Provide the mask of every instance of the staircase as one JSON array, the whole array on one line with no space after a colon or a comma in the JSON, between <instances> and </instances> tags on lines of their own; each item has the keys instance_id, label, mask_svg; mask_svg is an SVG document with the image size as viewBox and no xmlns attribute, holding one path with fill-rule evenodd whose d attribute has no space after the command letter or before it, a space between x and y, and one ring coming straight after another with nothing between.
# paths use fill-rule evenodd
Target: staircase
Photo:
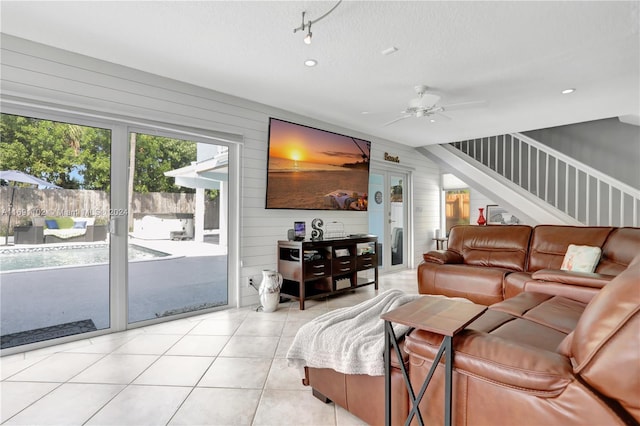
<instances>
[{"instance_id":1,"label":"staircase","mask_svg":"<svg viewBox=\"0 0 640 426\"><path fill-rule=\"evenodd\" d=\"M447 145L435 145L419 148L421 152L468 183L475 182L471 186L498 202L530 219L528 223L548 223L596 226L639 226L640 200L640 190L633 188L522 134L514 133L451 143Z\"/></svg>"}]
</instances>

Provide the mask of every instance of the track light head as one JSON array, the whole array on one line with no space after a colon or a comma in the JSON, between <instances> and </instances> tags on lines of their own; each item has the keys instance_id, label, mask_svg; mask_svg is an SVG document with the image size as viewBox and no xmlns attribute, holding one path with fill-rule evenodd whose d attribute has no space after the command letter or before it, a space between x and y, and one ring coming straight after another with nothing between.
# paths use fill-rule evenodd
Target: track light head
<instances>
[{"instance_id":1,"label":"track light head","mask_svg":"<svg viewBox=\"0 0 640 426\"><path fill-rule=\"evenodd\" d=\"M318 22L323 19L336 9L339 4L343 1L339 0L331 9L317 19L313 20L309 20L305 22L306 11L302 11L302 23L300 27L294 28L293 32L295 33L298 31L303 31L307 30L307 33L303 40L305 44L310 45L312 41L312 36L311 27L312 23Z\"/></svg>"},{"instance_id":2,"label":"track light head","mask_svg":"<svg viewBox=\"0 0 640 426\"><path fill-rule=\"evenodd\" d=\"M311 22L309 22L308 27L308 32L307 34L304 38L304 43L308 45L310 45L312 41Z\"/></svg>"}]
</instances>

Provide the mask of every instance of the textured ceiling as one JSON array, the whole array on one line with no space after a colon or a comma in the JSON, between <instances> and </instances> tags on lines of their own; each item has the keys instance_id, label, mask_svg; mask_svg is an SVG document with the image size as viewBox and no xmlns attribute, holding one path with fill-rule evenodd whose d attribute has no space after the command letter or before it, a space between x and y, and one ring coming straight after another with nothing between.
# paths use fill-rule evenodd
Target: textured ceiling
<instances>
[{"instance_id":1,"label":"textured ceiling","mask_svg":"<svg viewBox=\"0 0 640 426\"><path fill-rule=\"evenodd\" d=\"M514 131L521 131L624 115L640 115L640 67L639 2L550 1L540 2L462 2L344 1L331 15L312 26L313 44L304 45L302 32L292 33L300 23L303 9L313 21L326 12L336 2L281 1L130 2L1 2L2 32L227 93L406 144L418 146ZM425 118L409 118L387 126L382 125L397 117L415 95L414 86L420 84L430 86L444 105L480 101L471 108L445 112L452 120L431 122ZM319 62L315 68L304 67L303 60L313 58ZM394 45L399 51L385 57L381 52ZM561 95L561 90L571 87L578 89L571 95Z\"/></svg>"}]
</instances>

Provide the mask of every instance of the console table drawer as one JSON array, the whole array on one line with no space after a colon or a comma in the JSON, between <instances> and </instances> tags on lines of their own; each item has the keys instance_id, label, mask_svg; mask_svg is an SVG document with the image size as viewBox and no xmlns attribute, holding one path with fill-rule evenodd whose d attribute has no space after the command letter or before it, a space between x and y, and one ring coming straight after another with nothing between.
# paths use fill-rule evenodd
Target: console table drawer
<instances>
[{"instance_id":1,"label":"console table drawer","mask_svg":"<svg viewBox=\"0 0 640 426\"><path fill-rule=\"evenodd\" d=\"M357 257L357 270L363 270L375 267L377 264L377 254L368 254L364 255L361 255Z\"/></svg>"},{"instance_id":2,"label":"console table drawer","mask_svg":"<svg viewBox=\"0 0 640 426\"><path fill-rule=\"evenodd\" d=\"M355 265L355 259L352 257L345 257L343 258L339 258L333 259L332 264L332 274L335 275L345 274L354 271Z\"/></svg>"},{"instance_id":3,"label":"console table drawer","mask_svg":"<svg viewBox=\"0 0 640 426\"><path fill-rule=\"evenodd\" d=\"M307 280L317 278L325 277L331 275L331 268L330 261L326 260L320 260L316 261L310 262L305 263L305 268L304 279Z\"/></svg>"}]
</instances>

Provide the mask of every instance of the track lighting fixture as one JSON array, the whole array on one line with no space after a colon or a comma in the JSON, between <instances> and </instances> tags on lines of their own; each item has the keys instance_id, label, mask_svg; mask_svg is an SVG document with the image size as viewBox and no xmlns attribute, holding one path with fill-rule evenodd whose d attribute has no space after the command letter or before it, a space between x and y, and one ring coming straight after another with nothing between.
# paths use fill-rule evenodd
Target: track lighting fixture
<instances>
[{"instance_id":1,"label":"track lighting fixture","mask_svg":"<svg viewBox=\"0 0 640 426\"><path fill-rule=\"evenodd\" d=\"M321 20L327 16L336 9L338 5L343 1L339 0L329 11L315 20L309 20L305 23L305 17L306 13L304 10L302 13L302 24L298 27L293 30L294 34L298 31L307 31L307 33L303 40L305 44L311 45L312 40L311 25Z\"/></svg>"},{"instance_id":2,"label":"track lighting fixture","mask_svg":"<svg viewBox=\"0 0 640 426\"><path fill-rule=\"evenodd\" d=\"M309 22L308 27L308 32L304 39L304 43L310 45L312 40L311 23L312 22Z\"/></svg>"}]
</instances>

